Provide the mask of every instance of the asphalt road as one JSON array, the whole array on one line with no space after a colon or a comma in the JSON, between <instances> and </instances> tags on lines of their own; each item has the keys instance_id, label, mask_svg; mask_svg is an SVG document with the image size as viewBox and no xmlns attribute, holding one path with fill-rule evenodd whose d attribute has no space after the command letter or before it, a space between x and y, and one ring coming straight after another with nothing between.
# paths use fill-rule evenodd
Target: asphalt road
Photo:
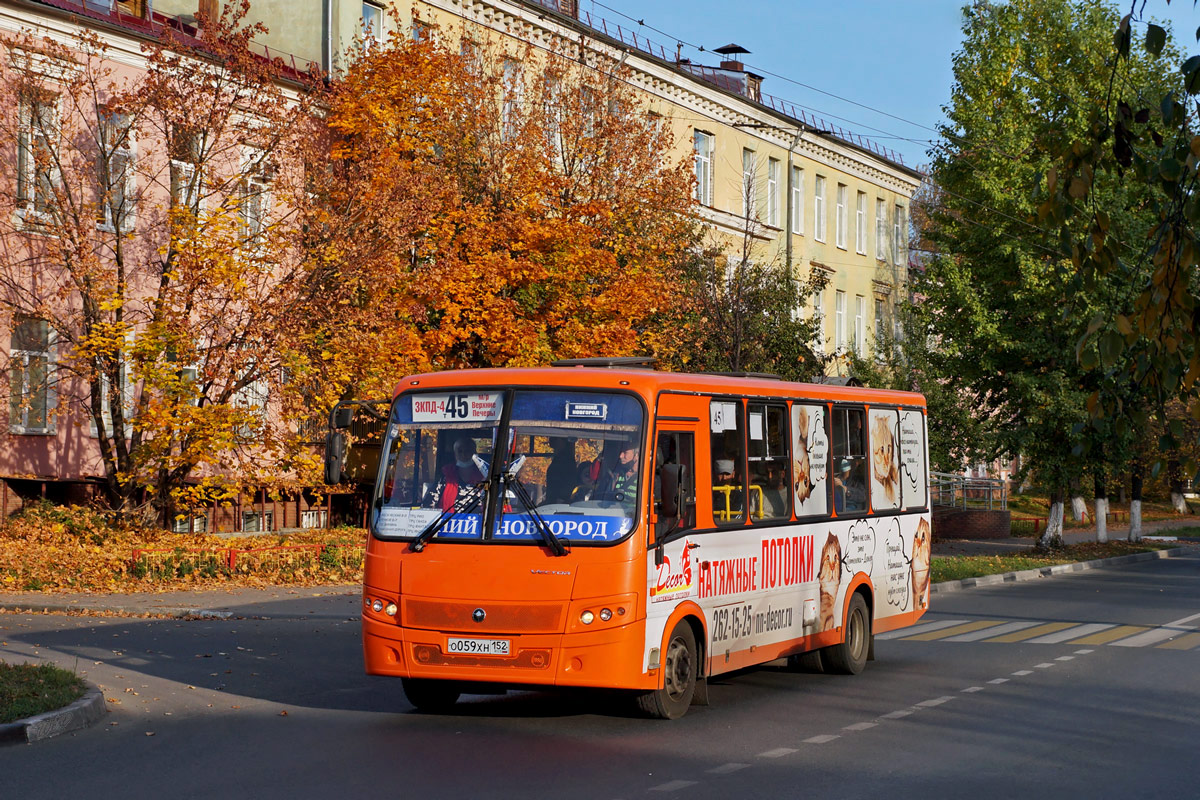
<instances>
[{"instance_id":1,"label":"asphalt road","mask_svg":"<svg viewBox=\"0 0 1200 800\"><path fill-rule=\"evenodd\" d=\"M877 660L856 677L796 674L773 665L720 678L711 688L712 704L671 723L638 719L618 697L603 693L527 693L467 698L452 716L420 715L408 708L397 681L362 676L356 596L304 597L244 608L244 619L193 621L0 614L0 650L75 667L105 691L111 714L93 728L31 745L0 748L0 797L340 797L379 796L470 798L799 797L826 798L940 796L979 798L1044 797L1196 797L1195 747L1200 735L1200 556L1194 555L936 596L925 626L877 642Z\"/></svg>"}]
</instances>

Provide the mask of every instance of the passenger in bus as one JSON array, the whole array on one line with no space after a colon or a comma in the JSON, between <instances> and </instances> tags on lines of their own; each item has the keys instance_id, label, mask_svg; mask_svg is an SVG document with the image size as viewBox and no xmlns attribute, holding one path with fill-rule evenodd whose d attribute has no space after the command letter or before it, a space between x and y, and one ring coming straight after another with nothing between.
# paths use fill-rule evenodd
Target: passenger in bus
<instances>
[{"instance_id":1,"label":"passenger in bus","mask_svg":"<svg viewBox=\"0 0 1200 800\"><path fill-rule=\"evenodd\" d=\"M553 454L547 468L545 502L551 504L566 503L570 502L572 493L576 485L577 469L574 453L574 441L567 438L552 439Z\"/></svg>"},{"instance_id":2,"label":"passenger in bus","mask_svg":"<svg viewBox=\"0 0 1200 800\"><path fill-rule=\"evenodd\" d=\"M741 513L742 508L742 501L741 482L736 473L735 462L731 459L722 459L715 460L713 468L713 505L714 517L719 521L728 521Z\"/></svg>"},{"instance_id":3,"label":"passenger in bus","mask_svg":"<svg viewBox=\"0 0 1200 800\"><path fill-rule=\"evenodd\" d=\"M570 499L571 503L586 501L593 498L601 469L601 461L597 459L593 461L585 461L580 463L577 468L578 483L571 494Z\"/></svg>"},{"instance_id":4,"label":"passenger in bus","mask_svg":"<svg viewBox=\"0 0 1200 800\"><path fill-rule=\"evenodd\" d=\"M833 477L834 501L835 511L839 513L863 511L866 507L866 495L860 468L856 472L850 460L845 458L840 460L837 474ZM862 467L861 461L857 466Z\"/></svg>"},{"instance_id":5,"label":"passenger in bus","mask_svg":"<svg viewBox=\"0 0 1200 800\"><path fill-rule=\"evenodd\" d=\"M837 513L841 513L845 511L848 492L849 490L847 485L851 471L851 466L848 459L840 459L838 470L833 479L834 499L834 508Z\"/></svg>"},{"instance_id":6,"label":"passenger in bus","mask_svg":"<svg viewBox=\"0 0 1200 800\"><path fill-rule=\"evenodd\" d=\"M762 496L763 501L762 516L768 519L774 519L788 516L787 477L785 468L777 464L768 464Z\"/></svg>"},{"instance_id":7,"label":"passenger in bus","mask_svg":"<svg viewBox=\"0 0 1200 800\"><path fill-rule=\"evenodd\" d=\"M484 477L475 463L476 450L474 440L466 436L462 436L455 441L453 447L455 462L443 465L442 476L443 485L440 504L443 511L453 507L459 495L460 487L474 485L483 481Z\"/></svg>"}]
</instances>

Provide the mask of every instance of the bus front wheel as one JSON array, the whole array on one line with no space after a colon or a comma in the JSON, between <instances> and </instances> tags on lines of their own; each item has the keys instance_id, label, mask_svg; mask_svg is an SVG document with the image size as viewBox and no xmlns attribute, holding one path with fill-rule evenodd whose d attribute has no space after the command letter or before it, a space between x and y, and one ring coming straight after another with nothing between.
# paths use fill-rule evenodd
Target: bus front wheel
<instances>
[{"instance_id":1,"label":"bus front wheel","mask_svg":"<svg viewBox=\"0 0 1200 800\"><path fill-rule=\"evenodd\" d=\"M638 705L642 712L651 717L661 719L676 719L684 715L691 703L696 690L698 666L697 646L692 628L686 621L680 621L671 633L662 661L663 684L661 688L641 694L638 698Z\"/></svg>"},{"instance_id":2,"label":"bus front wheel","mask_svg":"<svg viewBox=\"0 0 1200 800\"><path fill-rule=\"evenodd\" d=\"M456 683L449 681L407 678L402 678L402 686L407 699L420 712L435 713L447 711L455 705L461 693L460 689Z\"/></svg>"},{"instance_id":3,"label":"bus front wheel","mask_svg":"<svg viewBox=\"0 0 1200 800\"><path fill-rule=\"evenodd\" d=\"M826 667L832 671L845 674L859 674L867 663L872 638L870 617L866 603L861 594L855 593L851 598L846 620L845 634L843 642L824 649L823 657Z\"/></svg>"}]
</instances>

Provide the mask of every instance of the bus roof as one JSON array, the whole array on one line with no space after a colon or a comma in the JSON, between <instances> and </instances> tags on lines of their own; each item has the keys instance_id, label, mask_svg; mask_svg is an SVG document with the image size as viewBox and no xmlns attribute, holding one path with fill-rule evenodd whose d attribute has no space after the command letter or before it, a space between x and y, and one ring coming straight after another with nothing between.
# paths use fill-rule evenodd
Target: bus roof
<instances>
[{"instance_id":1,"label":"bus roof","mask_svg":"<svg viewBox=\"0 0 1200 800\"><path fill-rule=\"evenodd\" d=\"M406 376L397 386L395 394L416 388L431 389L459 387L526 386L565 387L610 390L633 390L650 399L662 392L757 396L889 404L925 407L924 395L912 392L838 385L792 382L763 377L742 377L708 373L675 373L642 368L617 368L578 366L555 367L467 369Z\"/></svg>"}]
</instances>

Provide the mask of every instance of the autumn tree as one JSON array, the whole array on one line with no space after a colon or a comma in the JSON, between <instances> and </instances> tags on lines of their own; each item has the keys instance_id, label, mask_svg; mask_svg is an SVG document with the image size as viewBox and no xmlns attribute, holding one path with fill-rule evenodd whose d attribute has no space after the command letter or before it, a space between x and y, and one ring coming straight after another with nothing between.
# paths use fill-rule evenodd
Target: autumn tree
<instances>
[{"instance_id":1,"label":"autumn tree","mask_svg":"<svg viewBox=\"0 0 1200 800\"><path fill-rule=\"evenodd\" d=\"M661 330L679 301L678 263L698 237L690 216L690 161L670 162L671 132L634 91L624 66L582 45L563 42L561 50L504 50L499 44L431 35L417 41L398 33L384 45L365 52L329 90L324 132L314 142L306 241L312 284L321 286L301 338L310 357L304 379L320 395L304 402L322 408L344 395L389 396L397 377L414 370L543 364L555 358L621 355L676 346Z\"/></svg>"},{"instance_id":2,"label":"autumn tree","mask_svg":"<svg viewBox=\"0 0 1200 800\"><path fill-rule=\"evenodd\" d=\"M87 31L64 43L26 32L4 40L7 59L0 81L0 132L9 170L0 184L0 309L16 343L53 346L54 358L35 362L15 353L7 361L11 424L52 431L55 425L88 425L95 437L105 496L113 508L129 512L149 498L161 523L170 523L177 506L228 498L249 485L294 469L305 457L265 408L282 378L287 354L282 334L293 323L303 283L290 209L302 185L297 145L308 111L296 91L300 78L252 54L248 44L263 28L241 24L249 3L227 3L219 19L200 16L198 32L160 27L158 38L143 45L144 67L126 67L106 39Z\"/></svg>"}]
</instances>

